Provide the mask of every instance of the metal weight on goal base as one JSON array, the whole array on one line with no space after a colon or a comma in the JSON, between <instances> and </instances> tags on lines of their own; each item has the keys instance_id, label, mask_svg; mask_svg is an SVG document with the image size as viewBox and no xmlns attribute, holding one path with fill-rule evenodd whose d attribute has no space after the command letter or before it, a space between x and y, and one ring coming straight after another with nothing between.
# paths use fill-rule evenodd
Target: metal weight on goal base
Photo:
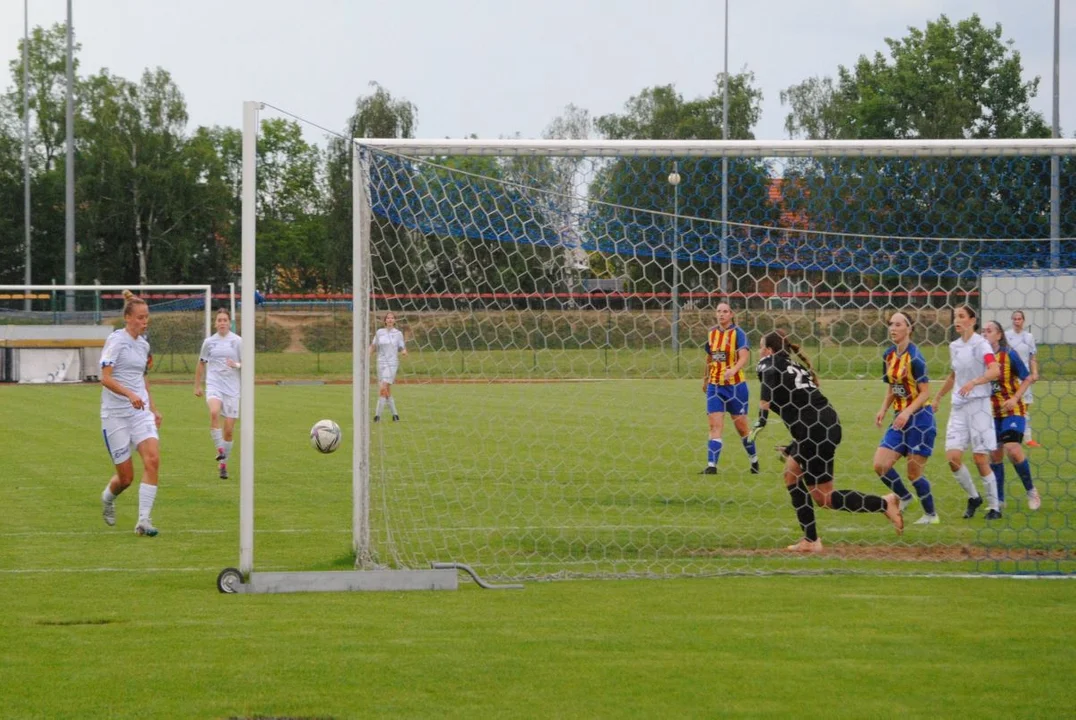
<instances>
[{"instance_id":1,"label":"metal weight on goal base","mask_svg":"<svg viewBox=\"0 0 1076 720\"><path fill-rule=\"evenodd\" d=\"M217 589L224 594L249 593L330 592L361 591L447 590L458 590L458 571L466 572L478 586L484 589L524 589L522 584L492 584L485 581L468 565L461 563L433 562L429 570L372 570L293 572L251 572L245 583L240 571L235 568L224 568L217 577Z\"/></svg>"}]
</instances>

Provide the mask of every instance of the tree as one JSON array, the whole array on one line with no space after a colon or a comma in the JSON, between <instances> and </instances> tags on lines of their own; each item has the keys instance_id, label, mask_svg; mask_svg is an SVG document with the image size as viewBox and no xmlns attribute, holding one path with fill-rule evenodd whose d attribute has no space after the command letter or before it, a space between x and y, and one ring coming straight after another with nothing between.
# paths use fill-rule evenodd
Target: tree
<instances>
[{"instance_id":1,"label":"tree","mask_svg":"<svg viewBox=\"0 0 1076 720\"><path fill-rule=\"evenodd\" d=\"M257 154L258 170L257 200L259 229L258 273L260 277L259 286L269 291L278 290L291 291L324 289L325 268L325 198L323 190L320 150L303 140L302 130L297 122L281 119L268 119L261 123Z\"/></svg>"},{"instance_id":2,"label":"tree","mask_svg":"<svg viewBox=\"0 0 1076 720\"><path fill-rule=\"evenodd\" d=\"M388 90L375 82L370 82L373 93L357 98L354 112L347 122L344 136L336 136L329 139L326 164L326 179L328 195L328 213L326 234L327 254L331 264L327 267L326 283L331 287L342 289L351 286L353 253L352 248L352 138L359 137L406 138L413 137L418 115L418 108L406 99L394 97ZM388 250L400 245L382 236L378 223L374 223L372 245L376 251Z\"/></svg>"},{"instance_id":3,"label":"tree","mask_svg":"<svg viewBox=\"0 0 1076 720\"><path fill-rule=\"evenodd\" d=\"M1000 23L988 29L975 14L955 25L944 15L926 25L925 31L911 26L905 39L885 39L891 55L888 59L879 52L872 58L861 56L852 68L839 66L836 86L830 78L812 78L781 92L781 99L792 107L785 124L790 135L819 139L834 137L869 139L936 138L993 138L1048 137L1049 131L1040 114L1029 107L1038 91L1039 77L1024 82L1020 52L1012 49L1012 41L1004 42Z\"/></svg>"},{"instance_id":4,"label":"tree","mask_svg":"<svg viewBox=\"0 0 1076 720\"><path fill-rule=\"evenodd\" d=\"M809 79L782 92L781 99L791 107L785 125L790 135L813 139L1012 138L1049 136L1041 115L1030 108L1040 79L1024 81L1020 53L1002 39L1002 26L985 27L977 15L953 24L944 14L921 29L912 26L904 39L885 39L890 55L861 56L850 69L839 65L836 83L830 77ZM924 158L919 160L853 158L790 162L784 173L788 208L815 228L841 232L932 238L947 237L1010 238L1043 236L1048 215L1048 163L1035 158ZM876 272L950 275L973 274L983 265L1033 262L1033 258L1020 258L1016 247L993 243L989 256L952 243L853 239L831 241L855 246L829 249L857 266Z\"/></svg>"},{"instance_id":5,"label":"tree","mask_svg":"<svg viewBox=\"0 0 1076 720\"><path fill-rule=\"evenodd\" d=\"M40 282L64 278L65 219L64 215L65 179L64 159L66 127L66 27L60 23L46 29L37 26L31 30L29 52L29 86L24 86L22 59L22 41L18 41L16 58L9 62L12 84L0 100L0 133L16 143L18 158L19 168L17 189L9 188L6 193L17 193L17 204L11 207L16 214L7 215L11 232L0 232L1 253L6 257L17 258L17 266L7 266L20 283L24 273L24 244L21 160L23 125L23 99L28 96L30 112L30 153L33 281ZM77 75L79 44L73 45L75 76L76 124L81 116L78 99L82 91L81 81Z\"/></svg>"},{"instance_id":6,"label":"tree","mask_svg":"<svg viewBox=\"0 0 1076 720\"><path fill-rule=\"evenodd\" d=\"M721 219L722 175L720 160L709 158L621 158L597 173L590 189L590 196L613 205L600 206L591 216L586 235L587 249L661 260L644 262L645 278L640 278L646 286L661 290L671 285L673 244L680 262L690 261L683 274L684 285L710 289L716 284L716 269L725 258L720 257L722 226L715 221ZM611 139L721 139L724 83L729 89L729 139L753 139L752 129L761 115L762 92L754 84L754 74L745 70L734 76L718 75L711 95L686 101L671 85L647 88L626 102L623 114L598 117L595 124L600 132ZM769 199L770 171L765 160L733 158L728 161L727 177L728 219L730 223L772 224L778 216ZM667 179L675 160L681 180L678 191L679 207L674 208L674 193ZM738 241L730 242L729 256L738 255ZM669 217L676 208L680 218L675 229Z\"/></svg>"}]
</instances>

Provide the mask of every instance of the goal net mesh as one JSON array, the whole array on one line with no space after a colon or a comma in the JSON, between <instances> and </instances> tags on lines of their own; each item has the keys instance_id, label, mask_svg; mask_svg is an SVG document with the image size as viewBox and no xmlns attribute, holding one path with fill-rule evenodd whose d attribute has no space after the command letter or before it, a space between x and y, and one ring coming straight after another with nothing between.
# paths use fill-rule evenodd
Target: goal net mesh
<instances>
[{"instance_id":1,"label":"goal net mesh","mask_svg":"<svg viewBox=\"0 0 1076 720\"><path fill-rule=\"evenodd\" d=\"M1076 267L1076 158L1062 157L1062 239L1050 245L1050 160L1040 156L806 157L728 157L677 157L675 152L560 156L523 152L420 157L362 145L357 152L370 213L369 338L392 311L407 343L392 393L400 422L387 409L371 431L371 557L382 566L425 567L432 561L464 561L490 577L665 576L774 572L1073 572L1073 423L1067 411L1076 369L1069 332L1076 295L1072 275L1050 267ZM913 525L923 513L917 500L906 509L907 529L899 538L883 514L815 510L825 552L807 557L784 550L802 536L774 449L791 439L776 415L758 441L761 472L753 475L739 434L727 416L716 474L699 474L711 458L703 378L707 337L719 303L728 301L750 344L748 422L756 417L760 389L754 371L763 334L781 328L803 346L842 421L843 438L836 455L835 488L888 494L871 461L893 415L874 425L887 389L882 379L889 315L898 309L914 319L913 340L926 360L933 395L948 374L954 310L965 303L1009 329L1011 311L1024 310L1037 341L1039 373L1029 414L1036 448L1026 448L1042 506L1029 510L1025 490L1008 459L1002 520L962 519L967 498L945 463L946 400L937 419L938 435L926 472L941 521L935 525ZM984 309L980 290L983 273L1035 273L1051 275L1052 300L1021 283ZM377 399L376 362L372 362L371 414ZM727 177L727 222L722 222L722 179ZM969 452L964 461L983 490ZM904 460L895 466L909 488Z\"/></svg>"}]
</instances>

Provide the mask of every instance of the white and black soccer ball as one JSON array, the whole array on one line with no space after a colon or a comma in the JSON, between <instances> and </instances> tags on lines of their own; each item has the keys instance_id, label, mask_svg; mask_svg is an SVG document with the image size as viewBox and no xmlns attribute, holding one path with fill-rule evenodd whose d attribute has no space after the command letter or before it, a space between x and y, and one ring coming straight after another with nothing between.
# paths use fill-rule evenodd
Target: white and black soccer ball
<instances>
[{"instance_id":1,"label":"white and black soccer ball","mask_svg":"<svg viewBox=\"0 0 1076 720\"><path fill-rule=\"evenodd\" d=\"M314 424L310 431L310 440L312 447L322 453L328 454L333 452L339 447L342 437L341 429L334 421L327 419L323 419Z\"/></svg>"}]
</instances>

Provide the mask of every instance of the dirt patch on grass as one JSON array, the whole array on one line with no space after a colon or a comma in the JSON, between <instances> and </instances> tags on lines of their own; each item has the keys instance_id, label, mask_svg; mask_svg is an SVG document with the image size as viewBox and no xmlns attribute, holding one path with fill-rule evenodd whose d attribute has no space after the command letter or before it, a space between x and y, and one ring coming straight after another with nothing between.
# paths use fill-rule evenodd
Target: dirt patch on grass
<instances>
[{"instance_id":1,"label":"dirt patch on grass","mask_svg":"<svg viewBox=\"0 0 1076 720\"><path fill-rule=\"evenodd\" d=\"M1020 548L996 548L966 545L869 545L842 543L824 544L824 551L805 555L811 557L898 562L1023 561L1059 561L1072 559L1071 552L1061 549L1051 550ZM733 548L699 549L688 554L700 557L799 557L805 554L789 551L782 546L777 548Z\"/></svg>"}]
</instances>

